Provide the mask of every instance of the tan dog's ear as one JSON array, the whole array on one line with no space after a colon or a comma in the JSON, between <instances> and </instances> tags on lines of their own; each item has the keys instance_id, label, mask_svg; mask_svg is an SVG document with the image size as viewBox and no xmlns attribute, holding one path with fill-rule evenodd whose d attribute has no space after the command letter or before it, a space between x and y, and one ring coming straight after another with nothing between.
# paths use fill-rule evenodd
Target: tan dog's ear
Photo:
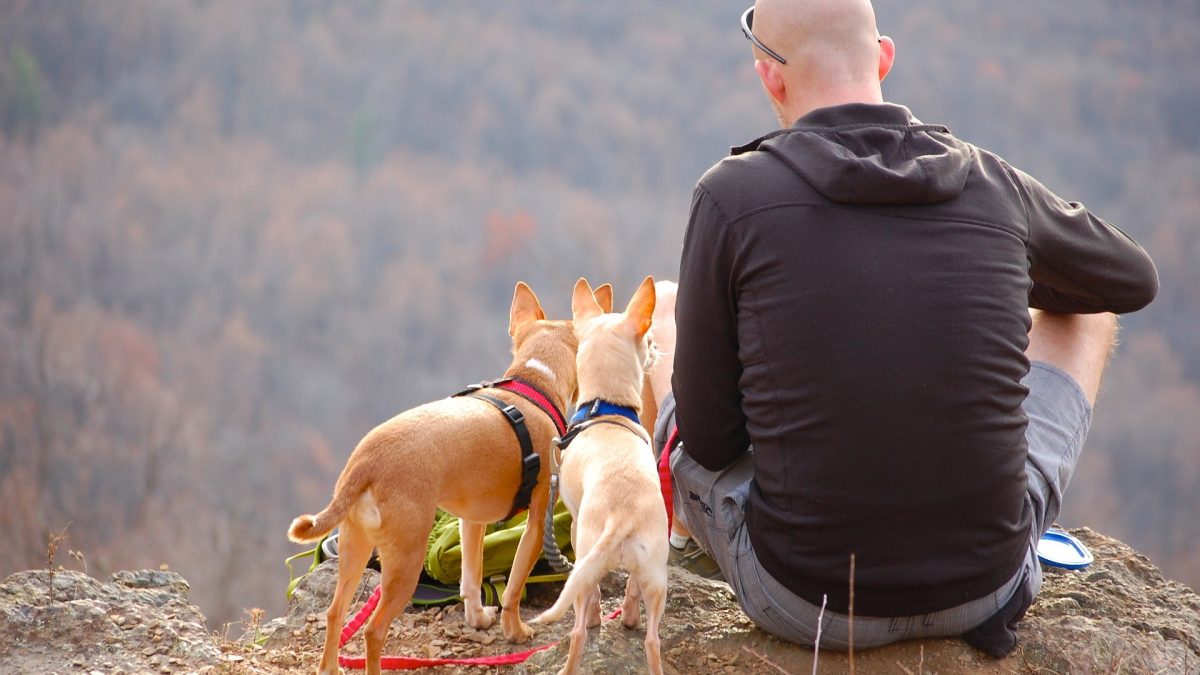
<instances>
[{"instance_id":1,"label":"tan dog's ear","mask_svg":"<svg viewBox=\"0 0 1200 675\"><path fill-rule=\"evenodd\" d=\"M515 288L513 300L510 311L510 319L509 334L514 337L519 327L532 321L545 320L545 315L537 297L529 286L523 282L518 282Z\"/></svg>"},{"instance_id":2,"label":"tan dog's ear","mask_svg":"<svg viewBox=\"0 0 1200 675\"><path fill-rule=\"evenodd\" d=\"M647 276L638 288L626 309L624 315L623 324L632 332L636 339L641 339L650 328L652 321L652 317L656 302L654 281L652 276Z\"/></svg>"},{"instance_id":3,"label":"tan dog's ear","mask_svg":"<svg viewBox=\"0 0 1200 675\"><path fill-rule=\"evenodd\" d=\"M572 300L573 322L580 322L595 317L602 313L602 308L598 302L589 284L585 278L580 278L575 285Z\"/></svg>"},{"instance_id":4,"label":"tan dog's ear","mask_svg":"<svg viewBox=\"0 0 1200 675\"><path fill-rule=\"evenodd\" d=\"M594 289L593 293L604 314L613 312L613 288L611 283L606 283Z\"/></svg>"}]
</instances>

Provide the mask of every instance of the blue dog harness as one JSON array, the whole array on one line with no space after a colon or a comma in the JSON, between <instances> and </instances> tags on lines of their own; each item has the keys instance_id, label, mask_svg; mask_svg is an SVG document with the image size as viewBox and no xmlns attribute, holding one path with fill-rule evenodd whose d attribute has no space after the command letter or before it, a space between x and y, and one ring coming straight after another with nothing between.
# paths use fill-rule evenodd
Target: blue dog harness
<instances>
[{"instance_id":1,"label":"blue dog harness","mask_svg":"<svg viewBox=\"0 0 1200 675\"><path fill-rule=\"evenodd\" d=\"M579 434L594 426L605 424L621 427L638 436L645 442L650 442L641 426L640 419L635 409L599 399L595 399L581 404L571 419L565 434L555 440L554 444L560 452L564 451ZM573 564L561 553L554 535L553 524L553 508L548 508L546 518L546 525L543 536L543 555L548 563L556 572L566 574L572 570ZM552 456L552 469L550 477L550 502L552 506L557 499L558 485L558 463ZM632 422L633 427L615 418L620 418Z\"/></svg>"}]
</instances>

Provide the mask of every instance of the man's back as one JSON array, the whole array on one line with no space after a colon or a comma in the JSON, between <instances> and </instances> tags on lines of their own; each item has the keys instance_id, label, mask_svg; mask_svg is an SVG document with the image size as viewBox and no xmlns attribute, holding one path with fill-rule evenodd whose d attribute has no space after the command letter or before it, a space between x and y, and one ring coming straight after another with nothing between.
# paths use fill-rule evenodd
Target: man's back
<instances>
[{"instance_id":1,"label":"man's back","mask_svg":"<svg viewBox=\"0 0 1200 675\"><path fill-rule=\"evenodd\" d=\"M795 593L818 605L828 593L831 610L846 612L850 553L857 555L855 612L881 616L925 613L979 598L1011 578L1025 557L1031 514L1025 495L1025 355L1031 297L1046 296L1048 304L1087 302L1031 286L1030 278L1072 276L1081 287L1104 286L1136 306L1139 290L1119 288L1127 280L1104 278L1100 256L1126 260L1145 255L1117 232L1094 226L997 158L953 138L943 128L918 126L901 106L853 104L815 111L788 129L717 165L698 184L681 269L678 315L682 336L676 356L675 392L703 391L703 405L679 405L679 424L689 455L711 470L730 464L753 441L755 472L747 513L748 532L763 567ZM1066 262L1053 251L1078 245L1100 257Z\"/></svg>"}]
</instances>

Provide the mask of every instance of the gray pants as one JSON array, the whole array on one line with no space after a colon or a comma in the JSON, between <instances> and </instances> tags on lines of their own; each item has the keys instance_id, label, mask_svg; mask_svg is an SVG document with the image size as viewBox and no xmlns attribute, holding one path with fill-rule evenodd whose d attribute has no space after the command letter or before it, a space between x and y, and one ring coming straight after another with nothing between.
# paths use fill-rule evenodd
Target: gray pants
<instances>
[{"instance_id":1,"label":"gray pants","mask_svg":"<svg viewBox=\"0 0 1200 675\"><path fill-rule=\"evenodd\" d=\"M1034 595L1041 588L1042 572L1036 556L1036 542L1058 515L1063 494L1076 466L1091 419L1091 408L1078 384L1061 369L1036 361L1023 382L1031 390L1023 408L1030 420L1026 435L1030 451L1025 467L1028 479L1027 504L1034 514L1025 564L1014 577L990 594L958 606L929 614L899 617L854 617L855 647L868 648L908 639L959 636L977 627L1007 603L1026 574ZM674 484L674 513L687 526L696 542L716 560L745 613L762 629L788 641L811 647L816 642L819 616L822 648L848 649L849 616L823 609L795 595L762 568L749 539L744 517L753 471L753 449L721 472L709 472L677 448L670 460ZM656 449L661 448L674 421L674 399L670 396L661 407L656 426Z\"/></svg>"}]
</instances>

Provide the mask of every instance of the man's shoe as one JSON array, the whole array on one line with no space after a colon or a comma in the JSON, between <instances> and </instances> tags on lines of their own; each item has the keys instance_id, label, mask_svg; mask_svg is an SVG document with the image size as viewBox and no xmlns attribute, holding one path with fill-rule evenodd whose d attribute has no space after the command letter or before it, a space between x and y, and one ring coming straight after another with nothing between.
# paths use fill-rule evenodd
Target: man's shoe
<instances>
[{"instance_id":1,"label":"man's shoe","mask_svg":"<svg viewBox=\"0 0 1200 675\"><path fill-rule=\"evenodd\" d=\"M668 563L679 567L699 576L712 580L725 581L722 573L716 561L710 556L693 540L689 540L683 549L670 545Z\"/></svg>"}]
</instances>

